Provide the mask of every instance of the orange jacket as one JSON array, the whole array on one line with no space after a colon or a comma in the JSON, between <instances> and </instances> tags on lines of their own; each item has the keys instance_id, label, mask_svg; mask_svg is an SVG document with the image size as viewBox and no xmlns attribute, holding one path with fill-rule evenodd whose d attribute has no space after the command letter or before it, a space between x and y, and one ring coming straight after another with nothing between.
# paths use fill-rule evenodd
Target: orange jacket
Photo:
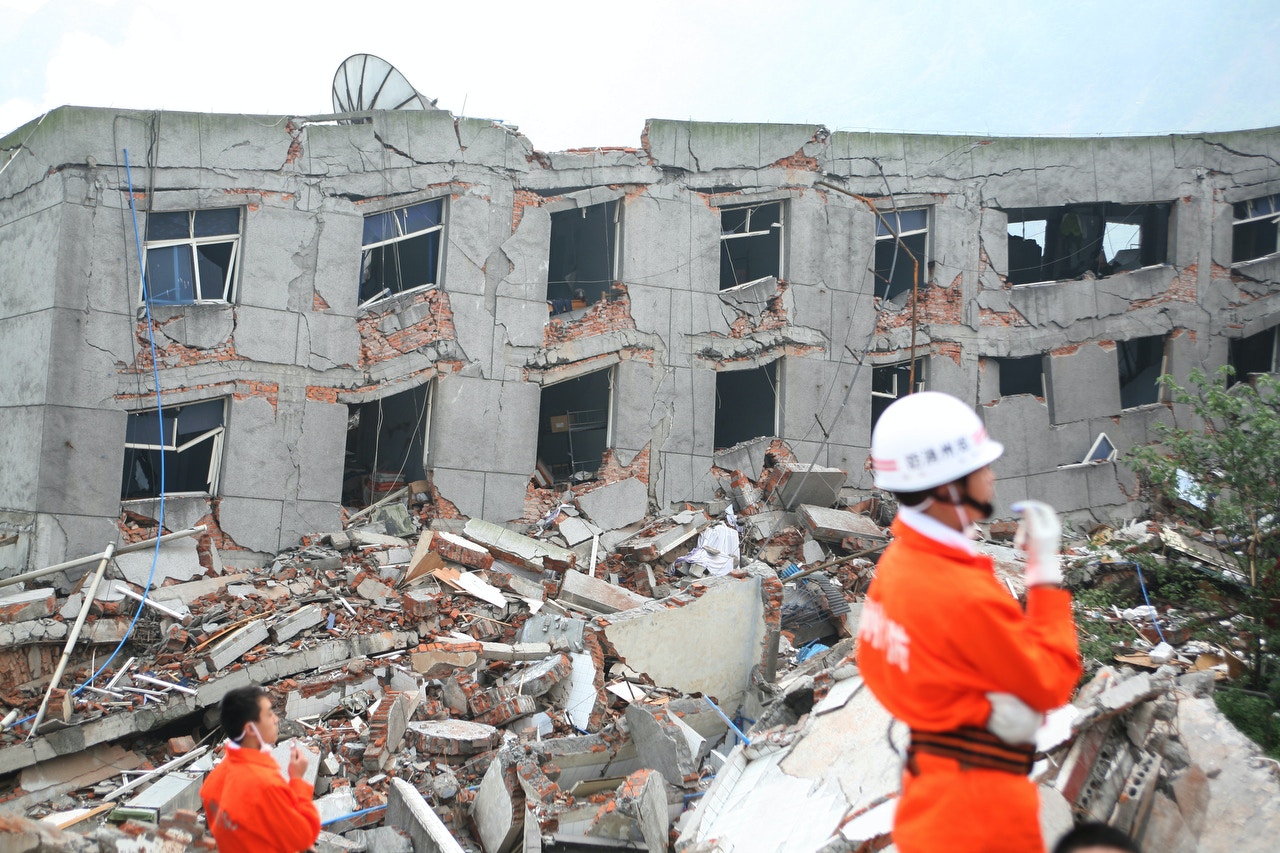
<instances>
[{"instance_id":1,"label":"orange jacket","mask_svg":"<svg viewBox=\"0 0 1280 853\"><path fill-rule=\"evenodd\" d=\"M1047 711L1068 701L1081 672L1069 592L1054 587L1033 587L1028 591L1026 613L994 575L992 559L984 555L973 555L930 538L897 520L891 528L895 538L881 558L869 589L859 627L857 659L862 678L892 715L913 728L940 732L963 726L985 727L991 708L985 692L1011 693L1036 710Z\"/></svg>"},{"instance_id":2,"label":"orange jacket","mask_svg":"<svg viewBox=\"0 0 1280 853\"><path fill-rule=\"evenodd\" d=\"M963 726L985 727L991 710L986 692L1012 693L1034 709L1045 711L1067 702L1081 671L1068 591L1046 587L1030 588L1026 613L994 576L992 560L932 539L897 519L892 528L895 538L880 560L860 618L857 653L860 675L889 712L915 730L946 731ZM952 759L917 753L917 775L905 772L892 835L900 853L948 851L955 853L1041 853L1037 788L1025 777L999 770L961 767Z\"/></svg>"},{"instance_id":3,"label":"orange jacket","mask_svg":"<svg viewBox=\"0 0 1280 853\"><path fill-rule=\"evenodd\" d=\"M314 787L303 779L284 780L276 760L268 753L248 748L229 748L225 757L210 773L201 789L207 824L216 841L219 853L298 853L311 847L320 835L320 818L312 799Z\"/></svg>"}]
</instances>

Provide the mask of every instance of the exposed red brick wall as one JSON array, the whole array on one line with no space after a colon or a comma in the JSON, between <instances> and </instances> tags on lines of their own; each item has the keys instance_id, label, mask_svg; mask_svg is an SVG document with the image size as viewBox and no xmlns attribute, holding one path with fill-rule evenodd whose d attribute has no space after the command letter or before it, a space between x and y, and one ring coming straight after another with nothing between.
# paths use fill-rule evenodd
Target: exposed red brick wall
<instances>
[{"instance_id":1,"label":"exposed red brick wall","mask_svg":"<svg viewBox=\"0 0 1280 853\"><path fill-rule=\"evenodd\" d=\"M413 295L408 306L426 305L430 312L414 325L388 333L381 330L380 325L385 318L402 310L407 306L398 306L363 316L356 321L360 337L360 367L366 369L372 365L377 364L442 340L456 340L457 335L448 294L438 287Z\"/></svg>"},{"instance_id":2,"label":"exposed red brick wall","mask_svg":"<svg viewBox=\"0 0 1280 853\"><path fill-rule=\"evenodd\" d=\"M179 316L162 322L153 320L150 330L154 335L160 370L170 367L180 367L212 362L229 362L246 360L235 351L234 336L225 343L208 349L185 346L171 339L163 333L163 328L171 323L181 321ZM117 364L120 373L150 373L153 365L147 319L143 318L136 323L135 334L138 345L132 365Z\"/></svg>"},{"instance_id":3,"label":"exposed red brick wall","mask_svg":"<svg viewBox=\"0 0 1280 853\"><path fill-rule=\"evenodd\" d=\"M916 296L909 296L904 307L898 311L882 311L877 313L877 333L911 326L915 303L915 319L918 324L961 325L963 321L963 294L961 284L962 276L958 274L949 286L941 287L921 283Z\"/></svg>"},{"instance_id":4,"label":"exposed red brick wall","mask_svg":"<svg viewBox=\"0 0 1280 853\"><path fill-rule=\"evenodd\" d=\"M528 206L540 206L551 199L545 199L536 192L525 190L515 190L511 229L513 234L516 231L522 219L524 211Z\"/></svg>"},{"instance_id":5,"label":"exposed red brick wall","mask_svg":"<svg viewBox=\"0 0 1280 853\"><path fill-rule=\"evenodd\" d=\"M589 307L584 315L570 321L554 317L549 320L544 328L544 347L550 347L569 340L617 331L634 330L636 326L631 314L631 305L626 284L613 283L609 297L598 301Z\"/></svg>"}]
</instances>

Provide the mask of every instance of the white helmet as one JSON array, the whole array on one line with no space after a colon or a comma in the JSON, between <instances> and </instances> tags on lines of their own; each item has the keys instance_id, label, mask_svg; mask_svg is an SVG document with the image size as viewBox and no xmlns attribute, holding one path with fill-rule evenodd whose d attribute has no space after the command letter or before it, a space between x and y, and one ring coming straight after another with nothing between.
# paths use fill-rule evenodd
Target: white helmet
<instances>
[{"instance_id":1,"label":"white helmet","mask_svg":"<svg viewBox=\"0 0 1280 853\"><path fill-rule=\"evenodd\" d=\"M989 438L982 422L970 407L955 397L941 392L925 391L901 398L888 407L877 422L872 435L871 454L876 488L893 492L912 492L923 491L954 481L991 463L1002 455L1004 445Z\"/></svg>"}]
</instances>

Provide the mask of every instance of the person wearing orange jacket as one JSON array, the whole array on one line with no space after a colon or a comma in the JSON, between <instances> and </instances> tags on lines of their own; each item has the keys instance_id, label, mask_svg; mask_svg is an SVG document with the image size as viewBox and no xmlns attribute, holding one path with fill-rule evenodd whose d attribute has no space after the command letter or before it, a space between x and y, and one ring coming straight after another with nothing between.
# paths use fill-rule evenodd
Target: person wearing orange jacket
<instances>
[{"instance_id":1,"label":"person wearing orange jacket","mask_svg":"<svg viewBox=\"0 0 1280 853\"><path fill-rule=\"evenodd\" d=\"M1033 763L1034 735L1045 712L1068 701L1081 674L1070 594L1061 588L1060 525L1051 507L1033 500L1013 505L1023 516L1015 542L1028 553L1026 611L995 577L993 561L975 548L972 523L993 515L994 479L990 466L1003 452L1003 445L989 438L977 414L959 399L937 392L921 392L898 400L886 409L873 430L871 454L876 487L893 493L901 505L892 526L893 540L880 559L863 608L858 634L857 659L861 677L888 711L912 730L892 835L900 853L937 850L1042 853L1037 787L1027 778Z\"/></svg>"},{"instance_id":2,"label":"person wearing orange jacket","mask_svg":"<svg viewBox=\"0 0 1280 853\"><path fill-rule=\"evenodd\" d=\"M222 730L228 735L226 756L211 772L200 790L208 827L222 853L296 853L310 848L320 836L320 816L313 802L313 785L304 779L309 763L305 752L296 744L291 751L287 783L269 750L278 738L279 722L266 692L257 685L231 690L222 700L220 708Z\"/></svg>"}]
</instances>

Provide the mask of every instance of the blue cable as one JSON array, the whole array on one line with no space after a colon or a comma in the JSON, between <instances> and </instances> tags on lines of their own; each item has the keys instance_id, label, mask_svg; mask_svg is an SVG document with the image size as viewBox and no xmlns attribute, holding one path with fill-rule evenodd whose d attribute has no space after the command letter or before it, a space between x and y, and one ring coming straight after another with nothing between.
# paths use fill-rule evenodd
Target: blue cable
<instances>
[{"instance_id":1,"label":"blue cable","mask_svg":"<svg viewBox=\"0 0 1280 853\"><path fill-rule=\"evenodd\" d=\"M125 634L103 665L84 682L72 691L73 696L79 695L106 670L132 635L147 601L157 565L164 522L166 493L163 415L158 364L151 312L151 296L146 280L146 275L132 183L128 149L123 149L125 162L129 201L139 265L142 278L144 301L155 391L159 431L160 459L160 486L157 537L152 563L141 600ZM12 727L16 728L33 720L37 715L33 714L15 722Z\"/></svg>"},{"instance_id":2,"label":"blue cable","mask_svg":"<svg viewBox=\"0 0 1280 853\"><path fill-rule=\"evenodd\" d=\"M1133 564L1136 570L1144 600L1156 631L1162 642L1169 643L1162 631L1159 623L1155 609L1151 604L1148 595L1147 589L1140 564L1136 560Z\"/></svg>"}]
</instances>

